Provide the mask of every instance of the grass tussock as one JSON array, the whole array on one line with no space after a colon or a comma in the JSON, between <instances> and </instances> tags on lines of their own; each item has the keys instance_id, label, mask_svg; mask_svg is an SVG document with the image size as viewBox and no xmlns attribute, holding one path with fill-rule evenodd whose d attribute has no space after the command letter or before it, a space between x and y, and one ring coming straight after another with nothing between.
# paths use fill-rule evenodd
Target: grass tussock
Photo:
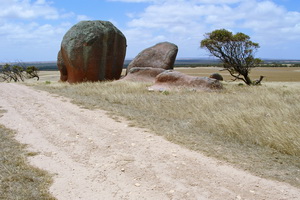
<instances>
[{"instance_id":1,"label":"grass tussock","mask_svg":"<svg viewBox=\"0 0 300 200\"><path fill-rule=\"evenodd\" d=\"M107 82L105 83L85 83L72 85L59 83L38 85L37 87L69 97L76 103L89 109L98 108L108 110L115 114L124 116L131 121L132 125L148 128L171 141L187 147L230 162L263 176L287 182L300 186L300 126L298 119L300 112L300 84L269 84L257 87L250 87L226 84L224 91L214 92L197 92L185 91L161 93L147 91L147 84L124 82Z\"/></svg>"},{"instance_id":2,"label":"grass tussock","mask_svg":"<svg viewBox=\"0 0 300 200\"><path fill-rule=\"evenodd\" d=\"M33 167L28 164L26 158L33 154L25 151L25 146L17 142L14 138L14 133L2 126L0 126L0 199L10 200L23 199L31 199L50 200L54 200L55 198L49 194L48 189L52 181L50 176L46 172Z\"/></svg>"}]
</instances>

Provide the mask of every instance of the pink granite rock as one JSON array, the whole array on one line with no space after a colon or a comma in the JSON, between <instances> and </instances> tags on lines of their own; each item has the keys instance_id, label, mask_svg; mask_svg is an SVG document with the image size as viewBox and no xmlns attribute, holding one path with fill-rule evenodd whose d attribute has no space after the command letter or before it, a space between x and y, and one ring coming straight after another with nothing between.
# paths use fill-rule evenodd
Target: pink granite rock
<instances>
[{"instance_id":1,"label":"pink granite rock","mask_svg":"<svg viewBox=\"0 0 300 200\"><path fill-rule=\"evenodd\" d=\"M150 90L159 90L161 91L175 89L180 89L199 90L213 90L222 89L223 87L221 83L218 80L206 77L199 77L191 76L175 71L170 70L166 70L158 75L156 78L155 83L153 86L149 87Z\"/></svg>"},{"instance_id":2,"label":"pink granite rock","mask_svg":"<svg viewBox=\"0 0 300 200\"><path fill-rule=\"evenodd\" d=\"M135 67L130 69L128 74L122 79L121 80L131 81L136 82L150 82L154 83L155 81L156 76L165 71L164 69L159 68L141 67Z\"/></svg>"},{"instance_id":3,"label":"pink granite rock","mask_svg":"<svg viewBox=\"0 0 300 200\"><path fill-rule=\"evenodd\" d=\"M126 39L122 32L111 23L107 21L81 21L70 29L65 35L61 44L61 48L58 57L58 64L61 74L61 80L73 83L87 81L115 80L120 78L126 52Z\"/></svg>"},{"instance_id":4,"label":"pink granite rock","mask_svg":"<svg viewBox=\"0 0 300 200\"><path fill-rule=\"evenodd\" d=\"M161 68L166 70L170 69L173 69L174 63L177 55L178 49L178 47L174 44L167 42L162 42L144 50L137 55L128 66L127 69L127 74L131 68L136 67L142 67Z\"/></svg>"}]
</instances>

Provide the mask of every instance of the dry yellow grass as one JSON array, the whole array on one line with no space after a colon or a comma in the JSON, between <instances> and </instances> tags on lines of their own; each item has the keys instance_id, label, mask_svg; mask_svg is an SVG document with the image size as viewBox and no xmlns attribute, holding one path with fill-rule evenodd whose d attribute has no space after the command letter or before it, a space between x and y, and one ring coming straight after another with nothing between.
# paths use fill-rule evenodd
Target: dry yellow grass
<instances>
[{"instance_id":1,"label":"dry yellow grass","mask_svg":"<svg viewBox=\"0 0 300 200\"><path fill-rule=\"evenodd\" d=\"M296 155L300 155L300 125L298 121L298 117L300 113L300 105L298 102L300 98L300 87L296 86L275 86L271 84L258 87L242 87L234 85L227 85L225 90L220 92L192 92L186 91L176 92L172 92L167 95L156 93L151 93L146 90L146 84L128 83L118 82L120 83L86 83L69 86L70 85L63 84L70 94L74 100L85 106L91 108L101 106L106 101L104 108L108 104L115 105L110 108L116 112L119 108L115 109L112 107L118 106L122 107L127 106L129 111L133 112L137 112L146 117L143 121L150 121L145 123L150 123L158 118L160 120L172 121L172 126L176 124L185 128L184 131L189 131L193 130L195 133L200 130L213 134L222 135L222 137L231 138L244 142L249 142L263 146L268 146L287 154ZM169 124L163 132L170 132Z\"/></svg>"},{"instance_id":2,"label":"dry yellow grass","mask_svg":"<svg viewBox=\"0 0 300 200\"><path fill-rule=\"evenodd\" d=\"M225 160L259 175L291 183L300 187L300 135L298 117L300 113L300 83L267 83L259 87L238 86L237 84L225 83L225 90L218 92L197 92L185 91L165 93L151 92L147 91L147 84L124 82L103 82L101 83L86 83L69 85L62 83L38 84L37 87L71 98L77 104L90 109L99 108L111 111L115 115L123 116L131 121L131 125L147 128L171 141L182 145L188 148Z\"/></svg>"},{"instance_id":3,"label":"dry yellow grass","mask_svg":"<svg viewBox=\"0 0 300 200\"><path fill-rule=\"evenodd\" d=\"M26 149L26 145L22 144L15 140L13 132L0 125L0 199L6 200L27 199L35 199L52 200L56 199L48 192L49 188L52 183L51 176L46 172L32 166L28 164L27 157L37 154L34 152L28 152ZM2 112L0 108L0 114Z\"/></svg>"},{"instance_id":4,"label":"dry yellow grass","mask_svg":"<svg viewBox=\"0 0 300 200\"><path fill-rule=\"evenodd\" d=\"M186 91L163 93L147 91L148 84L124 82L113 82L70 84L53 82L56 78L52 77L51 84L32 84L39 88L69 97L76 103L88 109L101 108L109 111L115 116L122 116L130 120L131 125L147 128L171 141L182 145L186 147L229 162L258 175L290 183L300 188L300 124L298 120L300 112L300 82L283 82L285 76L277 76L273 74L282 74L284 70L287 77L293 77L294 81L299 81L298 68L263 68L264 72L270 71L266 77L272 76L276 82L263 82L263 85L258 87L238 86L238 83L224 83L225 90L218 92L196 92ZM192 68L188 69L176 69L194 75L204 76L199 74L195 72L210 74L218 71L214 68ZM257 77L262 73L259 68ZM253 78L256 74L251 74Z\"/></svg>"}]
</instances>

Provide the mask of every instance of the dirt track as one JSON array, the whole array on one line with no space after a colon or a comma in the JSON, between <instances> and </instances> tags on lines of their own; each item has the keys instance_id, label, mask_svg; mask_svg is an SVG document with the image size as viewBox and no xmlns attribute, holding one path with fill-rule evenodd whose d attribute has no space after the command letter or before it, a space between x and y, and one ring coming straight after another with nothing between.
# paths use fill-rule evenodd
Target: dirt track
<instances>
[{"instance_id":1,"label":"dirt track","mask_svg":"<svg viewBox=\"0 0 300 200\"><path fill-rule=\"evenodd\" d=\"M257 200L268 199L276 200L283 199L300 199L300 189L285 184L260 178L198 153L193 152L171 143L142 129L127 126L126 121L118 122L108 117L104 111L98 110L91 111L79 107L71 103L67 99L21 85L9 83L0 83L0 108L9 111L0 118L0 123L9 128L17 131L17 138L20 142L29 144L30 151L40 152L39 156L31 157L31 163L54 174L54 183L50 190L59 200L80 199L92 200L101 199L214 199L253 199Z\"/></svg>"}]
</instances>

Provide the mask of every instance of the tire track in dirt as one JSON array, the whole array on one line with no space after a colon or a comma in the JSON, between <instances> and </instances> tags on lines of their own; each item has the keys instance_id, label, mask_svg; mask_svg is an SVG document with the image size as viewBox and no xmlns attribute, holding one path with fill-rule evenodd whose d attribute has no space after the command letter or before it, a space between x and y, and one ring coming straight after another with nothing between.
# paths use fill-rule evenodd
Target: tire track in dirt
<instances>
[{"instance_id":1,"label":"tire track in dirt","mask_svg":"<svg viewBox=\"0 0 300 200\"><path fill-rule=\"evenodd\" d=\"M29 144L29 150L41 153L30 159L31 163L54 174L54 182L50 190L58 199L141 199L257 199L299 199L300 190L287 184L260 178L198 153L190 151L152 134L143 129L128 127L125 120L121 122L117 122L107 116L105 112L100 110L89 110L78 107L65 98L56 96L43 91L38 91L24 85L8 83L0 83L0 106L7 111L0 119L0 123L9 128L17 131L17 138L20 142Z\"/></svg>"}]
</instances>

